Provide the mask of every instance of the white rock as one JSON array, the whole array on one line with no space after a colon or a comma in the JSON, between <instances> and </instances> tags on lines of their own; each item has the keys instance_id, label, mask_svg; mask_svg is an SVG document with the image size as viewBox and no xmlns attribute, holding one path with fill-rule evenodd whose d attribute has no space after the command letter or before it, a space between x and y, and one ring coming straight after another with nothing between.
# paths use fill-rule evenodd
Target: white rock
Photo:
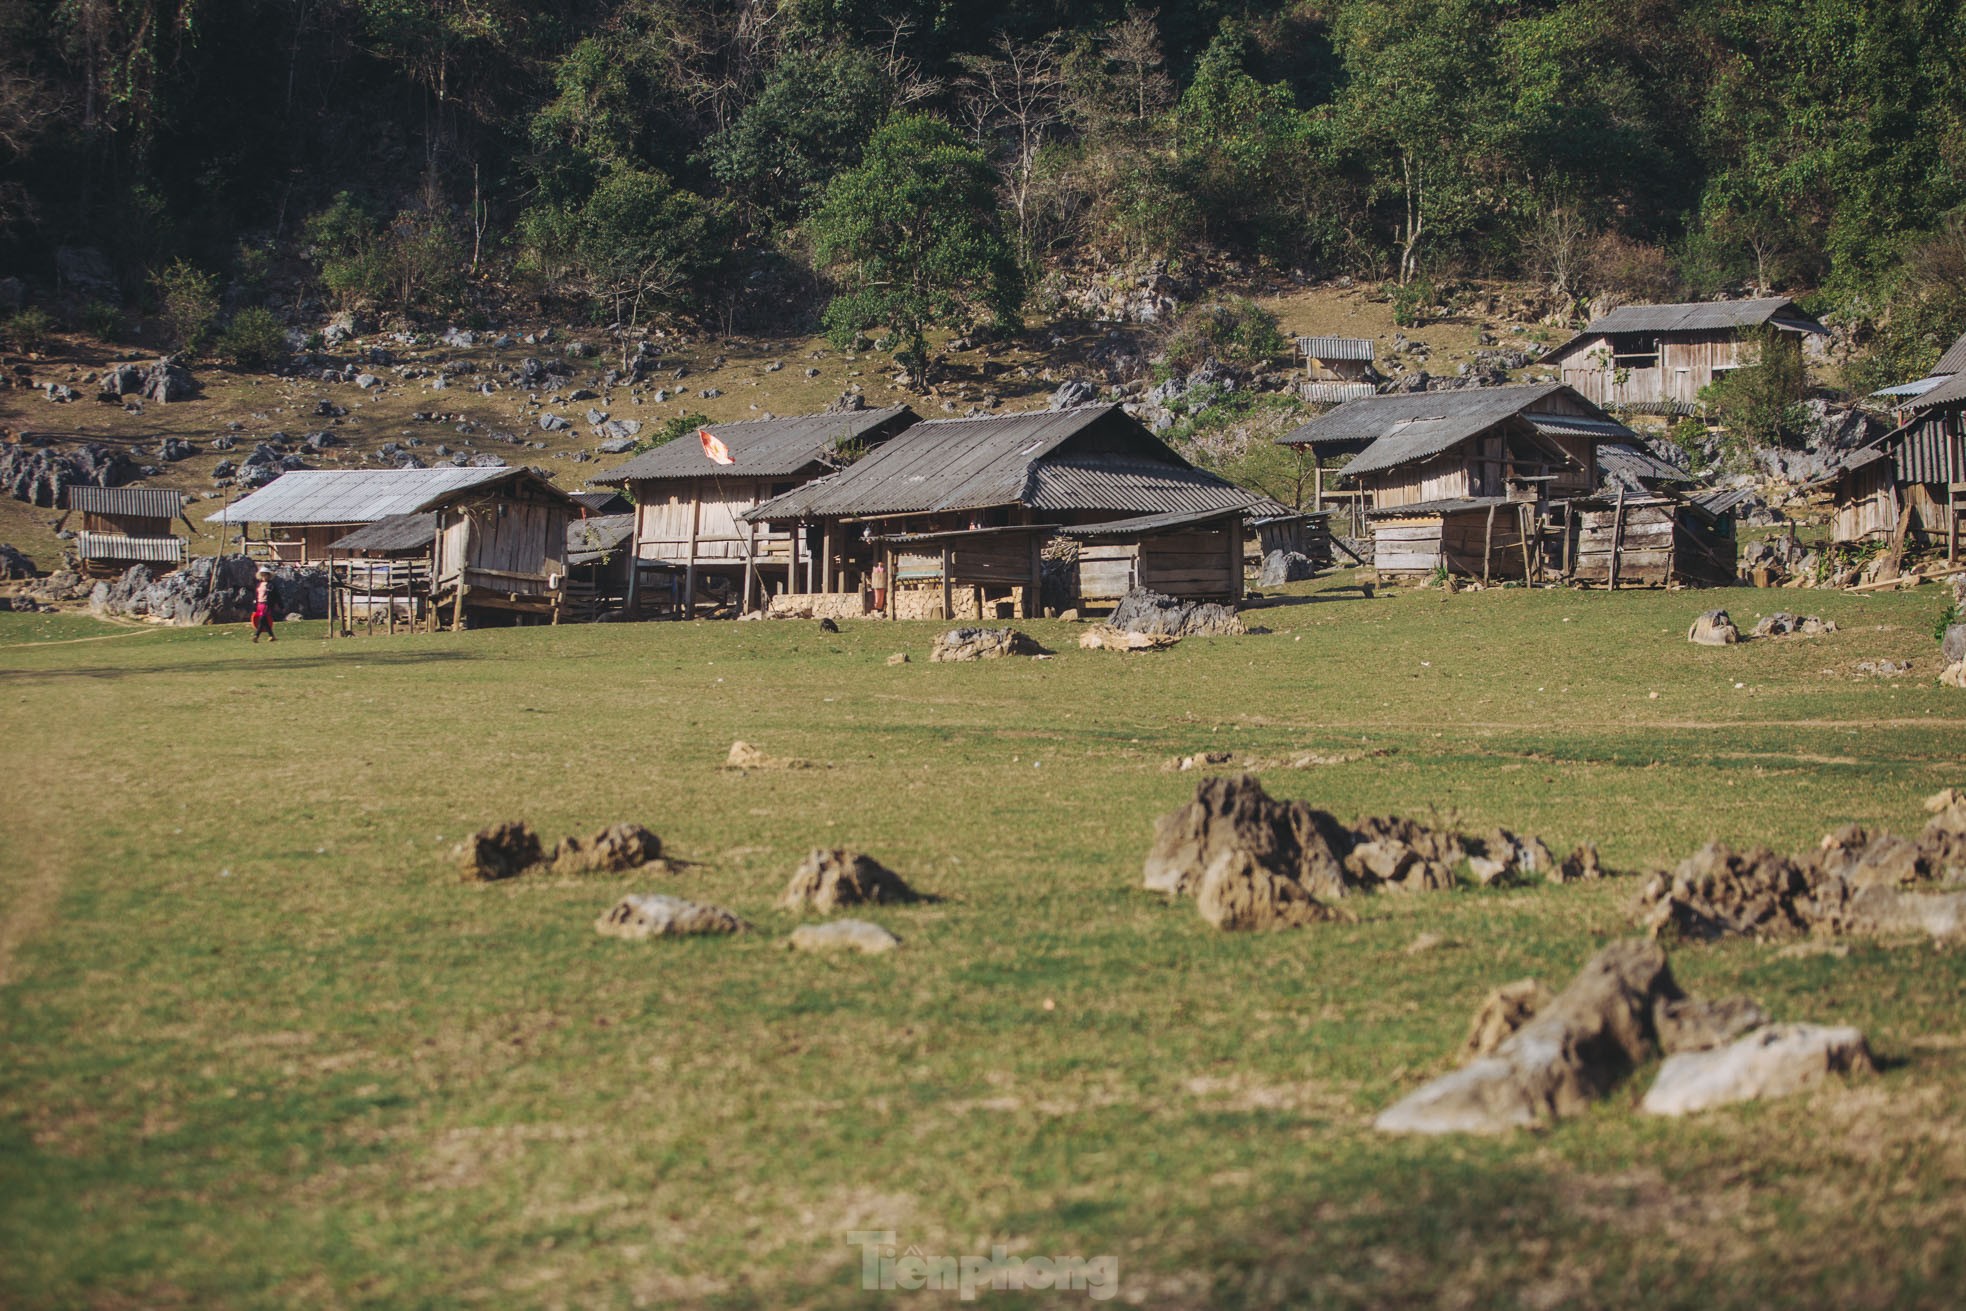
<instances>
[{"instance_id":1,"label":"white rock","mask_svg":"<svg viewBox=\"0 0 1966 1311\"><path fill-rule=\"evenodd\" d=\"M654 937L736 933L744 926L738 917L723 908L699 904L677 897L660 894L639 895L629 894L595 922L596 931L601 935L636 940Z\"/></svg>"},{"instance_id":2,"label":"white rock","mask_svg":"<svg viewBox=\"0 0 1966 1311\"><path fill-rule=\"evenodd\" d=\"M856 951L866 954L880 954L901 946L901 939L885 928L867 921L852 919L845 919L826 924L801 926L793 932L786 943L790 948L803 951Z\"/></svg>"},{"instance_id":3,"label":"white rock","mask_svg":"<svg viewBox=\"0 0 1966 1311\"><path fill-rule=\"evenodd\" d=\"M1863 1034L1856 1028L1792 1024L1762 1027L1728 1046L1705 1051L1679 1053L1665 1059L1641 1106L1648 1114L1676 1116L1727 1104L1791 1095L1823 1081L1831 1074L1875 1069Z\"/></svg>"}]
</instances>

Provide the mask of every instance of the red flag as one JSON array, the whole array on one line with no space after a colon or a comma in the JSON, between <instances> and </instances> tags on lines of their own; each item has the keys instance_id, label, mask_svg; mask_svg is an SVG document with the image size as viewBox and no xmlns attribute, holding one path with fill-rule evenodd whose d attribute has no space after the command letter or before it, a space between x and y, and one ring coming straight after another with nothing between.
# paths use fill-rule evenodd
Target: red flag
<instances>
[{"instance_id":1,"label":"red flag","mask_svg":"<svg viewBox=\"0 0 1966 1311\"><path fill-rule=\"evenodd\" d=\"M706 428L699 428L699 437L705 457L720 465L732 465L734 461L726 445Z\"/></svg>"}]
</instances>

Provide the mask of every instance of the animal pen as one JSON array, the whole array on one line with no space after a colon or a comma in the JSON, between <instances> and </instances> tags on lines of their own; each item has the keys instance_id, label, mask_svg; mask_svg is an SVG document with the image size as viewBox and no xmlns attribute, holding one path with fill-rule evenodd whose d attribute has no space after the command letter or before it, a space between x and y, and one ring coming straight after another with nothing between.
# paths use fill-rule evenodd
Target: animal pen
<instances>
[{"instance_id":1,"label":"animal pen","mask_svg":"<svg viewBox=\"0 0 1966 1311\"><path fill-rule=\"evenodd\" d=\"M1533 501L1492 497L1451 499L1372 511L1372 566L1383 577L1427 576L1444 569L1449 574L1491 581L1540 577L1541 548L1538 542L1538 508Z\"/></svg>"},{"instance_id":2,"label":"animal pen","mask_svg":"<svg viewBox=\"0 0 1966 1311\"><path fill-rule=\"evenodd\" d=\"M1697 502L1666 496L1627 497L1622 491L1616 496L1570 501L1566 521L1559 526L1558 540L1567 557L1560 572L1571 581L1608 586L1728 586L1737 580L1738 544L1732 514L1711 512Z\"/></svg>"},{"instance_id":3,"label":"animal pen","mask_svg":"<svg viewBox=\"0 0 1966 1311\"><path fill-rule=\"evenodd\" d=\"M1107 523L1069 526L1059 530L1061 535L1077 543L1077 601L1086 606L1116 605L1130 590L1141 588L1185 599L1235 603L1244 595L1244 550L1243 511L1233 509L1141 516Z\"/></svg>"}]
</instances>

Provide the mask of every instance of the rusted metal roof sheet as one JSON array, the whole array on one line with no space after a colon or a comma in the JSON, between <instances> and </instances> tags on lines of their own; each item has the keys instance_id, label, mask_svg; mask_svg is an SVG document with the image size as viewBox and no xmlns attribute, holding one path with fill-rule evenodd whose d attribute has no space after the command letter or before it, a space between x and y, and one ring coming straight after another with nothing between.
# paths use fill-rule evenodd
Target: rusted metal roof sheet
<instances>
[{"instance_id":1,"label":"rusted metal roof sheet","mask_svg":"<svg viewBox=\"0 0 1966 1311\"><path fill-rule=\"evenodd\" d=\"M788 477L811 469L842 448L914 422L917 417L906 405L884 409L821 414L707 425L709 431L727 446L734 463L725 466L707 458L694 434L663 444L592 480L595 484L619 486L635 480L708 479L719 477Z\"/></svg>"},{"instance_id":2,"label":"rusted metal roof sheet","mask_svg":"<svg viewBox=\"0 0 1966 1311\"><path fill-rule=\"evenodd\" d=\"M1966 371L1946 378L1911 401L1909 409L1922 410L1937 407L1948 407L1966 403Z\"/></svg>"},{"instance_id":3,"label":"rusted metal roof sheet","mask_svg":"<svg viewBox=\"0 0 1966 1311\"><path fill-rule=\"evenodd\" d=\"M1375 345L1372 340L1329 336L1301 336L1296 339L1299 352L1312 359L1372 362L1375 358Z\"/></svg>"},{"instance_id":4,"label":"rusted metal roof sheet","mask_svg":"<svg viewBox=\"0 0 1966 1311\"><path fill-rule=\"evenodd\" d=\"M1399 425L1422 419L1485 418L1489 423L1520 413L1567 391L1572 399L1601 414L1578 394L1560 382L1370 396L1352 401L1313 419L1279 440L1279 444L1320 448L1373 443ZM1620 424L1619 433L1630 434Z\"/></svg>"},{"instance_id":5,"label":"rusted metal roof sheet","mask_svg":"<svg viewBox=\"0 0 1966 1311\"><path fill-rule=\"evenodd\" d=\"M1365 512L1368 519L1386 519L1412 517L1429 517L1468 511L1507 508L1520 503L1499 497L1451 498L1399 506L1378 508Z\"/></svg>"},{"instance_id":6,"label":"rusted metal roof sheet","mask_svg":"<svg viewBox=\"0 0 1966 1311\"><path fill-rule=\"evenodd\" d=\"M756 521L835 517L876 517L1021 505L1056 510L1084 509L1147 512L1203 507L1180 497L1212 495L1218 505L1227 481L1197 471L1116 406L1103 405L984 418L920 423L904 431L846 470L814 481L759 506L744 517Z\"/></svg>"},{"instance_id":7,"label":"rusted metal roof sheet","mask_svg":"<svg viewBox=\"0 0 1966 1311\"><path fill-rule=\"evenodd\" d=\"M591 515L608 516L632 511L633 503L623 493L613 490L584 490L570 493L571 498Z\"/></svg>"},{"instance_id":8,"label":"rusted metal roof sheet","mask_svg":"<svg viewBox=\"0 0 1966 1311\"><path fill-rule=\"evenodd\" d=\"M106 488L89 485L70 485L65 490L64 508L70 511L120 516L169 519L178 515L186 503L185 493L175 490L147 487L128 487Z\"/></svg>"},{"instance_id":9,"label":"rusted metal roof sheet","mask_svg":"<svg viewBox=\"0 0 1966 1311\"><path fill-rule=\"evenodd\" d=\"M83 561L101 561L143 563L180 563L185 559L186 545L185 539L174 537L141 537L84 531L76 535L77 554Z\"/></svg>"},{"instance_id":10,"label":"rusted metal roof sheet","mask_svg":"<svg viewBox=\"0 0 1966 1311\"><path fill-rule=\"evenodd\" d=\"M529 479L565 498L539 470L523 467L455 468L289 472L218 513L206 517L209 523L318 524L367 524L396 515L433 509L460 493L486 488L505 482Z\"/></svg>"},{"instance_id":11,"label":"rusted metal roof sheet","mask_svg":"<svg viewBox=\"0 0 1966 1311\"><path fill-rule=\"evenodd\" d=\"M362 527L330 544L329 550L339 552L388 552L414 550L428 547L435 541L437 516L433 513L416 513L393 516Z\"/></svg>"}]
</instances>

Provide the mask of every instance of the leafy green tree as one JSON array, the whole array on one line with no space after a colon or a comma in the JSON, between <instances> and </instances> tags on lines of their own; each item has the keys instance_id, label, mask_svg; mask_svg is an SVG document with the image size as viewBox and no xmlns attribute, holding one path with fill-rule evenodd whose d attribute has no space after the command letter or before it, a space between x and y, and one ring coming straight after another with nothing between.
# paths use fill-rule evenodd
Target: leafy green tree
<instances>
[{"instance_id":1,"label":"leafy green tree","mask_svg":"<svg viewBox=\"0 0 1966 1311\"><path fill-rule=\"evenodd\" d=\"M1795 435L1799 425L1798 405L1807 397L1808 380L1800 346L1793 336L1771 328L1747 334L1745 341L1756 362L1731 370L1702 391L1701 396L1714 416L1738 439L1755 448L1779 445Z\"/></svg>"},{"instance_id":2,"label":"leafy green tree","mask_svg":"<svg viewBox=\"0 0 1966 1311\"><path fill-rule=\"evenodd\" d=\"M243 368L252 369L265 369L279 362L287 353L286 329L277 316L264 307L251 306L239 309L218 339L217 348L219 354Z\"/></svg>"},{"instance_id":3,"label":"leafy green tree","mask_svg":"<svg viewBox=\"0 0 1966 1311\"><path fill-rule=\"evenodd\" d=\"M371 211L350 193L344 190L325 208L308 219L303 228L308 249L319 270L323 286L344 310L364 309L378 303L389 293L389 270L382 230Z\"/></svg>"},{"instance_id":4,"label":"leafy green tree","mask_svg":"<svg viewBox=\"0 0 1966 1311\"><path fill-rule=\"evenodd\" d=\"M872 136L860 166L834 179L811 222L819 264L830 271L840 289L824 311L824 323L834 344L844 347L863 331L884 328L885 342L918 386L927 380L927 332L938 325L966 329L984 321L1006 328L1017 327L1024 286L1014 253L1001 228L993 171L984 157L941 120L920 113L893 117Z\"/></svg>"},{"instance_id":5,"label":"leafy green tree","mask_svg":"<svg viewBox=\"0 0 1966 1311\"><path fill-rule=\"evenodd\" d=\"M1248 247L1287 248L1306 215L1306 184L1325 167L1317 156L1317 131L1312 119L1298 111L1289 86L1262 83L1243 68L1248 41L1239 27L1228 24L1203 54L1178 110L1179 143L1210 235Z\"/></svg>"},{"instance_id":6,"label":"leafy green tree","mask_svg":"<svg viewBox=\"0 0 1966 1311\"><path fill-rule=\"evenodd\" d=\"M705 149L714 175L746 209L770 222L794 222L817 200L826 185L838 172L858 162L862 147L887 112L893 88L883 68L871 53L846 46L812 49L793 48L777 63L764 87L729 128L710 139Z\"/></svg>"},{"instance_id":7,"label":"leafy green tree","mask_svg":"<svg viewBox=\"0 0 1966 1311\"><path fill-rule=\"evenodd\" d=\"M575 256L597 298L608 305L616 322L638 323L649 310L673 310L691 305L698 290L714 276L729 246L727 213L701 197L676 187L662 174L622 168L604 178L580 210L574 226Z\"/></svg>"},{"instance_id":8,"label":"leafy green tree","mask_svg":"<svg viewBox=\"0 0 1966 1311\"><path fill-rule=\"evenodd\" d=\"M218 317L220 305L214 276L181 259L151 274L150 283L158 304L158 324L169 351L197 353L205 344Z\"/></svg>"}]
</instances>

